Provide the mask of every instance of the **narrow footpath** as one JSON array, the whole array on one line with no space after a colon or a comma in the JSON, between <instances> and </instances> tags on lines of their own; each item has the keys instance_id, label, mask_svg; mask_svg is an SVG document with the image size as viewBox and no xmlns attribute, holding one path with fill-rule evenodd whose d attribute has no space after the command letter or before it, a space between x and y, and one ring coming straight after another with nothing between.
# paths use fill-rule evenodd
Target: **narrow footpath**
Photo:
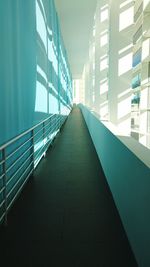
<instances>
[{"instance_id":1,"label":"narrow footpath","mask_svg":"<svg viewBox=\"0 0 150 267\"><path fill-rule=\"evenodd\" d=\"M0 259L2 267L87 267L137 267L135 260L128 241L110 191L108 185L90 136L82 115L78 107L74 108L53 145L49 150L35 171L34 175L26 185L22 193L15 203L8 216L8 225L6 228L0 227L0 240L1 246Z\"/></svg>"}]
</instances>

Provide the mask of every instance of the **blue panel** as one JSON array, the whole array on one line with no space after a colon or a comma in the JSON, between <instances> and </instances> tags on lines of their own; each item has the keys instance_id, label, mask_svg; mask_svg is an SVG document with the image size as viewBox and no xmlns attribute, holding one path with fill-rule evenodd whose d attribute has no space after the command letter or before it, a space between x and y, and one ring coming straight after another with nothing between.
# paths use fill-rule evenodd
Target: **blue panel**
<instances>
[{"instance_id":1,"label":"blue panel","mask_svg":"<svg viewBox=\"0 0 150 267\"><path fill-rule=\"evenodd\" d=\"M141 85L141 74L137 74L132 80L132 89L134 89L139 86Z\"/></svg>"},{"instance_id":2,"label":"blue panel","mask_svg":"<svg viewBox=\"0 0 150 267\"><path fill-rule=\"evenodd\" d=\"M140 93L138 91L137 93L133 95L131 103L134 104L139 104L140 102Z\"/></svg>"},{"instance_id":3,"label":"blue panel","mask_svg":"<svg viewBox=\"0 0 150 267\"><path fill-rule=\"evenodd\" d=\"M133 56L133 60L132 67L136 67L140 62L141 64L142 51L140 48Z\"/></svg>"}]
</instances>

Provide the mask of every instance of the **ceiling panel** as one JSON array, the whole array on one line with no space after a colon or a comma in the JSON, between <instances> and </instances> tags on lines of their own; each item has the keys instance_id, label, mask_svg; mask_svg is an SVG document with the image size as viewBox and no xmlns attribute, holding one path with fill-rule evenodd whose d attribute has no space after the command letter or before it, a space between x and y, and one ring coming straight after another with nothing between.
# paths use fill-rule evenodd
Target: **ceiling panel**
<instances>
[{"instance_id":1,"label":"ceiling panel","mask_svg":"<svg viewBox=\"0 0 150 267\"><path fill-rule=\"evenodd\" d=\"M86 61L88 55L89 45L89 38L92 28L94 16L96 5L97 0L55 0L56 9L58 14L62 33L65 45L67 52L70 65L73 76L73 78L80 78L82 74L84 65Z\"/></svg>"}]
</instances>

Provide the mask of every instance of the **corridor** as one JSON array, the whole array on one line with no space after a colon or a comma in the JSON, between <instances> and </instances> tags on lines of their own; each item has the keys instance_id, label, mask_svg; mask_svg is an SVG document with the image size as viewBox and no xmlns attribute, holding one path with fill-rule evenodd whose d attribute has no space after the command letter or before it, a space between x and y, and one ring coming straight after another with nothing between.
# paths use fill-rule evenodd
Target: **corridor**
<instances>
[{"instance_id":1,"label":"corridor","mask_svg":"<svg viewBox=\"0 0 150 267\"><path fill-rule=\"evenodd\" d=\"M56 138L52 146L35 171L34 176L29 181L8 215L8 227L0 227L1 245L1 264L3 257L4 262L3 267L11 266L18 267L53 267L57 266L74 267L133 267L137 266L119 217L117 210L114 203L101 166L81 112L78 107L75 107L68 118L60 133Z\"/></svg>"}]
</instances>

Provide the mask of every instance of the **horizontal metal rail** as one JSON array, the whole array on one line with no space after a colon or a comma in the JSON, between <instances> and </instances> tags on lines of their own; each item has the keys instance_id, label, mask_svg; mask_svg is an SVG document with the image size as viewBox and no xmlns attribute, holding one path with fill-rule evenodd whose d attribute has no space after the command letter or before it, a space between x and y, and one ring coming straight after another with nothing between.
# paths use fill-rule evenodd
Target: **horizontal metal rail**
<instances>
[{"instance_id":1,"label":"horizontal metal rail","mask_svg":"<svg viewBox=\"0 0 150 267\"><path fill-rule=\"evenodd\" d=\"M4 174L3 174L0 176L0 180L2 180L4 176Z\"/></svg>"},{"instance_id":2,"label":"horizontal metal rail","mask_svg":"<svg viewBox=\"0 0 150 267\"><path fill-rule=\"evenodd\" d=\"M32 141L32 137L30 138L21 145L14 151L7 156L6 159L7 160L10 158L22 148L27 144L30 142L28 141Z\"/></svg>"},{"instance_id":3,"label":"horizontal metal rail","mask_svg":"<svg viewBox=\"0 0 150 267\"><path fill-rule=\"evenodd\" d=\"M22 133L5 144L0 147L0 209L0 223L5 222L7 225L7 214L9 210L20 193L23 187L28 180L31 175L41 159L45 155L46 151L59 131L67 116L64 116L57 114L50 115L50 116L26 131Z\"/></svg>"},{"instance_id":4,"label":"horizontal metal rail","mask_svg":"<svg viewBox=\"0 0 150 267\"><path fill-rule=\"evenodd\" d=\"M7 169L6 173L10 172L11 168L12 170L16 164L29 152L33 146L33 145L30 147L24 152L23 153L20 157L15 160L13 164L11 164L11 166ZM6 157L6 159L7 159L7 158Z\"/></svg>"},{"instance_id":5,"label":"horizontal metal rail","mask_svg":"<svg viewBox=\"0 0 150 267\"><path fill-rule=\"evenodd\" d=\"M42 123L47 121L52 117L56 115L51 115L51 116L37 124L21 134L11 140L5 144L0 147L0 150L2 150L14 143L18 140L22 138L24 136L31 132L31 131L35 129L41 125L44 124Z\"/></svg>"}]
</instances>

